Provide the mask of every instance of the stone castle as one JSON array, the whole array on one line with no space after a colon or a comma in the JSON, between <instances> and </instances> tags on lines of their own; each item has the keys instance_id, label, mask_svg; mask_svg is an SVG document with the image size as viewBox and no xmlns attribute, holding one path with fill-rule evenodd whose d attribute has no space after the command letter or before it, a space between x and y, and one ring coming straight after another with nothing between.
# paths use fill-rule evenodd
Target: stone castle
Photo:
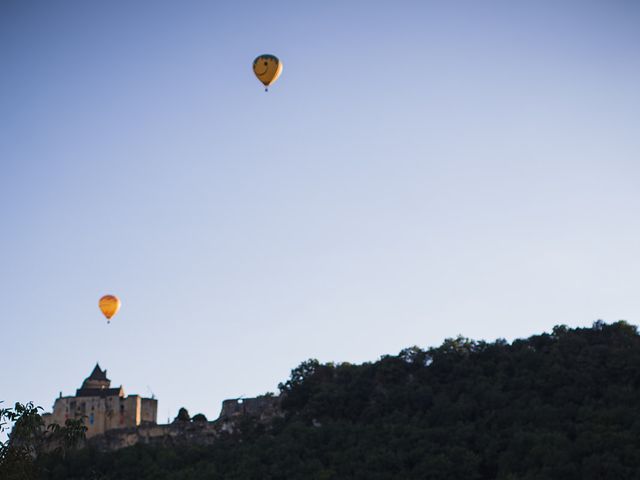
<instances>
[{"instance_id":1,"label":"stone castle","mask_svg":"<svg viewBox=\"0 0 640 480\"><path fill-rule=\"evenodd\" d=\"M157 424L157 400L153 398L144 398L138 395L125 396L122 386L113 389L105 371L97 363L90 375L86 378L74 396L61 396L55 400L52 413L44 413L43 418L46 426L55 423L63 425L68 418L83 418L86 429L86 441L101 449L112 450L133 445L137 443L172 445L188 443L209 444L215 441L221 434L234 432L237 419L243 417L252 417L262 422L268 422L271 418L281 415L279 396L267 395L251 398L224 400L219 418L213 421L182 421L176 418L173 423L162 425Z\"/></svg>"},{"instance_id":2,"label":"stone castle","mask_svg":"<svg viewBox=\"0 0 640 480\"><path fill-rule=\"evenodd\" d=\"M53 423L63 425L68 418L79 418L84 417L87 429L86 436L89 438L114 429L136 427L142 424L156 424L157 416L157 400L153 398L144 398L138 395L125 396L123 387L111 388L111 383L106 374L106 370L102 370L97 363L90 375L86 378L74 396L61 396L55 400L52 413L42 415L46 425Z\"/></svg>"}]
</instances>

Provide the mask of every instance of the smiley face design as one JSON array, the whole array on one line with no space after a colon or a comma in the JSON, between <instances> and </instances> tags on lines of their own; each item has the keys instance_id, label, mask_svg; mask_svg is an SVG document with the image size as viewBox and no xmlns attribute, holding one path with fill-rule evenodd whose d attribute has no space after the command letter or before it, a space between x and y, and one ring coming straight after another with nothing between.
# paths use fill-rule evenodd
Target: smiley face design
<instances>
[{"instance_id":1,"label":"smiley face design","mask_svg":"<svg viewBox=\"0 0 640 480\"><path fill-rule=\"evenodd\" d=\"M257 78L267 87L274 83L282 72L283 64L276 56L268 54L263 54L256 58L253 63L253 71Z\"/></svg>"}]
</instances>

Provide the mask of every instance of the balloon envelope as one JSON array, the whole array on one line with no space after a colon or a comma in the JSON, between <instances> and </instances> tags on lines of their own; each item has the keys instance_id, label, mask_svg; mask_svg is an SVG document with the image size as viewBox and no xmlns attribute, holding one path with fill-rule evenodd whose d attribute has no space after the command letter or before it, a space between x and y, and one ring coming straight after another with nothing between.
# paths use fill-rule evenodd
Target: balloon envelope
<instances>
[{"instance_id":1,"label":"balloon envelope","mask_svg":"<svg viewBox=\"0 0 640 480\"><path fill-rule=\"evenodd\" d=\"M278 78L282 72L283 64L276 56L269 54L263 54L256 58L253 63L253 71L257 78L267 87L274 83Z\"/></svg>"},{"instance_id":2,"label":"balloon envelope","mask_svg":"<svg viewBox=\"0 0 640 480\"><path fill-rule=\"evenodd\" d=\"M117 313L120 308L121 304L120 300L116 296L112 295L104 295L99 301L99 307L105 317L109 320Z\"/></svg>"}]
</instances>

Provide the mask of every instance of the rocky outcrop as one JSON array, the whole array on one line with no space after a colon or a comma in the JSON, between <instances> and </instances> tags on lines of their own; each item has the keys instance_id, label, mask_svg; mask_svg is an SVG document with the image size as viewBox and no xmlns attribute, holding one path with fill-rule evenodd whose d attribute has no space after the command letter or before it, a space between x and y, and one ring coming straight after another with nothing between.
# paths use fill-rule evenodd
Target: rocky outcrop
<instances>
[{"instance_id":1,"label":"rocky outcrop","mask_svg":"<svg viewBox=\"0 0 640 480\"><path fill-rule=\"evenodd\" d=\"M218 422L175 422L167 425L142 425L135 428L111 430L87 440L87 444L100 450L115 450L139 444L145 444L161 446L175 446L188 444L209 445L217 439L222 431Z\"/></svg>"}]
</instances>

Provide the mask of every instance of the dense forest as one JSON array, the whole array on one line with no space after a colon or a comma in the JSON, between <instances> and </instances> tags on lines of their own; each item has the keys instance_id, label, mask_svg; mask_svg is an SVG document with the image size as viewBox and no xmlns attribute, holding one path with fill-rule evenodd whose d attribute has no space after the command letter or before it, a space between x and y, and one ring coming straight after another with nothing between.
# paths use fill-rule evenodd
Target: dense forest
<instances>
[{"instance_id":1,"label":"dense forest","mask_svg":"<svg viewBox=\"0 0 640 480\"><path fill-rule=\"evenodd\" d=\"M106 454L86 448L62 457L41 457L39 466L43 479L257 479L353 479L372 480L395 479L527 479L640 479L640 337L635 327L622 321L611 325L598 321L590 328L555 327L552 332L513 341L476 342L462 337L446 340L441 346L425 349L414 347L363 365L305 362L293 370L289 380L280 385L285 415L266 425L246 418L238 432L221 438L214 446L171 449L141 445Z\"/></svg>"}]
</instances>

